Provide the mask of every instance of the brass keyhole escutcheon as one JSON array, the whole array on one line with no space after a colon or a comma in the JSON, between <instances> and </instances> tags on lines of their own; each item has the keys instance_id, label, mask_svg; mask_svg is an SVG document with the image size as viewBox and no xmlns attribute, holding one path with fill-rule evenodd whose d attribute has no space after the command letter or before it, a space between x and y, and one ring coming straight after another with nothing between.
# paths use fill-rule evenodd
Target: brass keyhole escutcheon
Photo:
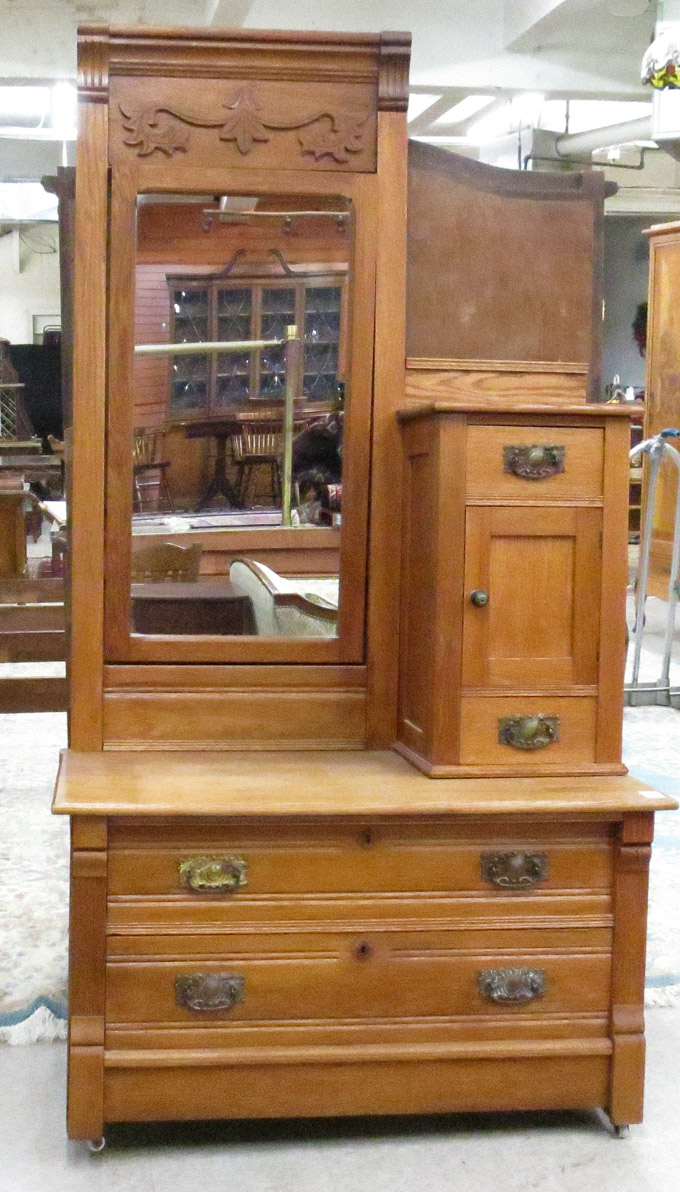
<instances>
[{"instance_id":1,"label":"brass keyhole escutcheon","mask_svg":"<svg viewBox=\"0 0 680 1192\"><path fill-rule=\"evenodd\" d=\"M354 953L356 958L360 960L367 960L374 954L374 946L369 941L361 941L355 946Z\"/></svg>"}]
</instances>

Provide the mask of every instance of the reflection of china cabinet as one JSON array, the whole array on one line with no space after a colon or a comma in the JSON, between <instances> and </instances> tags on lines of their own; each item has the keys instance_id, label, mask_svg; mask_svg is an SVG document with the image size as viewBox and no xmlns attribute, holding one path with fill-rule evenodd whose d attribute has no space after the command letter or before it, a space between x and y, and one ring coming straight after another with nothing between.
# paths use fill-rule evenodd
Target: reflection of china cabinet
<instances>
[{"instance_id":1,"label":"reflection of china cabinet","mask_svg":"<svg viewBox=\"0 0 680 1192\"><path fill-rule=\"evenodd\" d=\"M245 274L228 281L222 276L197 277L169 276L172 342L188 343L220 340L285 339L287 325L294 324L300 329L303 343L298 395L309 401L332 401L340 396L343 382L342 338L344 277L332 273L293 278L254 277ZM216 416L251 399L282 399L286 390L284 347L270 347L260 351L235 354L189 355L175 357L171 365L168 418Z\"/></svg>"}]
</instances>

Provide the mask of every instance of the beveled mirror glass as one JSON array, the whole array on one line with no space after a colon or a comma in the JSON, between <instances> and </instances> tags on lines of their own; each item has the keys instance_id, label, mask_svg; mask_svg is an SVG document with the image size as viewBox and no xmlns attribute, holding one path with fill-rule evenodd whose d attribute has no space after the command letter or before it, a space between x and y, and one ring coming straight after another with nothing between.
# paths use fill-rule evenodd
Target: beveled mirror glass
<instances>
[{"instance_id":1,"label":"beveled mirror glass","mask_svg":"<svg viewBox=\"0 0 680 1192\"><path fill-rule=\"evenodd\" d=\"M348 313L351 301L352 207L346 198L330 196L146 195L137 198L134 286L134 331L130 612L132 635L286 638L335 638L345 594L340 565L343 515L343 449L350 412Z\"/></svg>"}]
</instances>

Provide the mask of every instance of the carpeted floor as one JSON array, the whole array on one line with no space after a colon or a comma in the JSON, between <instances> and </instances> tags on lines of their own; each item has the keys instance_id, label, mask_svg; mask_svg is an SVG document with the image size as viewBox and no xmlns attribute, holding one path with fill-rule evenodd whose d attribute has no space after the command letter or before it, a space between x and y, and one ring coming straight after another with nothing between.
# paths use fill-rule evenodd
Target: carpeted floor
<instances>
[{"instance_id":1,"label":"carpeted floor","mask_svg":"<svg viewBox=\"0 0 680 1192\"><path fill-rule=\"evenodd\" d=\"M0 1041L19 1043L64 1036L66 1011L68 870L68 820L49 814L59 750L66 744L66 723L64 714L0 715L0 815L3 826L0 853ZM661 813L657 818L657 833L652 866L648 958L648 1002L661 1005L680 1005L680 813ZM680 712L667 708L642 707L625 710L624 759L634 776L663 791L680 797Z\"/></svg>"}]
</instances>

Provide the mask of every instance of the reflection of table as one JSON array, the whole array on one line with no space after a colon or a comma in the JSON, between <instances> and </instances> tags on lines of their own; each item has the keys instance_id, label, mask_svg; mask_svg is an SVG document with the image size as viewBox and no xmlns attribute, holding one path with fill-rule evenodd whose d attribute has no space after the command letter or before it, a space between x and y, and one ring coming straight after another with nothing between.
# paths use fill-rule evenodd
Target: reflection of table
<instances>
[{"instance_id":1,"label":"reflection of table","mask_svg":"<svg viewBox=\"0 0 680 1192\"><path fill-rule=\"evenodd\" d=\"M150 634L207 634L232 635L255 634L256 628L250 597L226 579L215 581L138 583L131 584L132 610L134 632Z\"/></svg>"},{"instance_id":2,"label":"reflection of table","mask_svg":"<svg viewBox=\"0 0 680 1192\"><path fill-rule=\"evenodd\" d=\"M283 431L283 402L276 405L258 402L253 408L239 408L224 417L183 423L186 438L214 438L216 445L213 474L197 505L197 510L203 509L217 496L223 496L235 508L242 508L233 485L227 477L227 441L231 436L239 434L244 425L252 424L256 420L280 420ZM338 406L324 402L301 404L298 400L294 408L294 424L298 430L302 425L323 417Z\"/></svg>"},{"instance_id":3,"label":"reflection of table","mask_svg":"<svg viewBox=\"0 0 680 1192\"><path fill-rule=\"evenodd\" d=\"M185 425L185 434L187 438L213 438L216 444L213 474L197 505L198 510L204 508L217 496L224 496L232 507L240 508L235 489L227 477L226 467L227 459L227 439L237 432L244 418L232 417L227 419L199 421Z\"/></svg>"}]
</instances>

